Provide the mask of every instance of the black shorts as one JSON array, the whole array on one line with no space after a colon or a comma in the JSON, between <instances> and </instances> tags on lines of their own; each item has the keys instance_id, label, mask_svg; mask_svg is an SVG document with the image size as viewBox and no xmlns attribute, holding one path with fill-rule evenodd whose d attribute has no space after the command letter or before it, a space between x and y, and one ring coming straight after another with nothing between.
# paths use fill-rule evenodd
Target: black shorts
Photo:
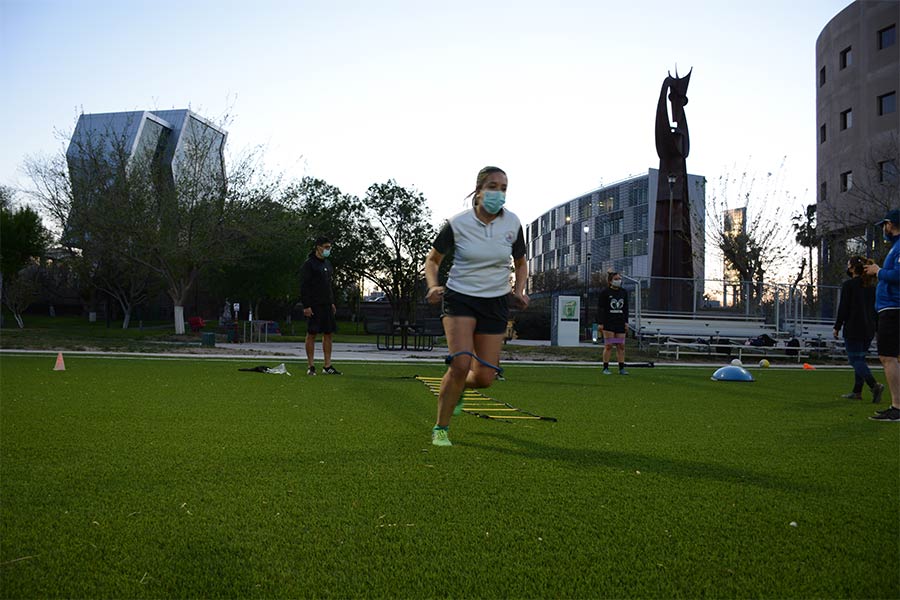
<instances>
[{"instance_id":1,"label":"black shorts","mask_svg":"<svg viewBox=\"0 0 900 600\"><path fill-rule=\"evenodd\" d=\"M508 295L492 298L477 297L464 294L445 288L442 306L442 317L474 317L476 321L475 333L484 334L504 334L507 329L509 314Z\"/></svg>"},{"instance_id":2,"label":"black shorts","mask_svg":"<svg viewBox=\"0 0 900 600\"><path fill-rule=\"evenodd\" d=\"M611 321L603 324L604 330L609 332L616 333L625 333L626 329L626 325L624 321Z\"/></svg>"},{"instance_id":3,"label":"black shorts","mask_svg":"<svg viewBox=\"0 0 900 600\"><path fill-rule=\"evenodd\" d=\"M900 356L900 310L894 309L879 311L878 316L877 349L879 356L896 357Z\"/></svg>"},{"instance_id":4,"label":"black shorts","mask_svg":"<svg viewBox=\"0 0 900 600\"><path fill-rule=\"evenodd\" d=\"M309 307L313 310L313 315L307 318L307 334L332 333L336 331L336 322L333 310L330 304L316 305Z\"/></svg>"}]
</instances>

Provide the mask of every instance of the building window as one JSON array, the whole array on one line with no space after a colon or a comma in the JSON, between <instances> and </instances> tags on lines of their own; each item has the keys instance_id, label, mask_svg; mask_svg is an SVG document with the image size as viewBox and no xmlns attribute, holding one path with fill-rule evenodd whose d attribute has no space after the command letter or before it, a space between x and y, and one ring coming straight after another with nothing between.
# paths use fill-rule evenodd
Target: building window
<instances>
[{"instance_id":1,"label":"building window","mask_svg":"<svg viewBox=\"0 0 900 600\"><path fill-rule=\"evenodd\" d=\"M878 97L878 114L883 115L896 112L897 108L896 99L896 92L892 92Z\"/></svg>"},{"instance_id":2,"label":"building window","mask_svg":"<svg viewBox=\"0 0 900 600\"><path fill-rule=\"evenodd\" d=\"M852 47L849 46L840 52L839 61L839 65L841 70L842 70L853 64L852 59Z\"/></svg>"},{"instance_id":3,"label":"building window","mask_svg":"<svg viewBox=\"0 0 900 600\"><path fill-rule=\"evenodd\" d=\"M823 203L827 202L827 183L823 181L820 185L820 197L819 201Z\"/></svg>"},{"instance_id":4,"label":"building window","mask_svg":"<svg viewBox=\"0 0 900 600\"><path fill-rule=\"evenodd\" d=\"M852 127L852 109L848 109L841 112L840 115L840 129L844 130Z\"/></svg>"},{"instance_id":5,"label":"building window","mask_svg":"<svg viewBox=\"0 0 900 600\"><path fill-rule=\"evenodd\" d=\"M893 46L896 42L896 26L895 24L878 31L878 49L881 50Z\"/></svg>"},{"instance_id":6,"label":"building window","mask_svg":"<svg viewBox=\"0 0 900 600\"><path fill-rule=\"evenodd\" d=\"M819 74L819 86L821 87L825 85L826 81L826 67L824 66L820 69Z\"/></svg>"},{"instance_id":7,"label":"building window","mask_svg":"<svg viewBox=\"0 0 900 600\"><path fill-rule=\"evenodd\" d=\"M882 183L897 183L900 178L900 173L898 173L898 168L897 163L893 160L886 160L878 163L879 181Z\"/></svg>"},{"instance_id":8,"label":"building window","mask_svg":"<svg viewBox=\"0 0 900 600\"><path fill-rule=\"evenodd\" d=\"M825 143L827 138L826 131L826 124L822 124L820 128L820 143Z\"/></svg>"},{"instance_id":9,"label":"building window","mask_svg":"<svg viewBox=\"0 0 900 600\"><path fill-rule=\"evenodd\" d=\"M853 185L853 181L852 170L847 172L841 173L840 178L840 184L842 192L846 192L851 190Z\"/></svg>"}]
</instances>

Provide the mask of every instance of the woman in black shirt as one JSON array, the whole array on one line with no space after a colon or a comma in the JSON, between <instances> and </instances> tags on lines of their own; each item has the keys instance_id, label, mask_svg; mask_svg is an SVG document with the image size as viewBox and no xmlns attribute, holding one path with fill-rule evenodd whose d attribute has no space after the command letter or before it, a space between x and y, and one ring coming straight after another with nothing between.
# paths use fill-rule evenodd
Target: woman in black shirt
<instances>
[{"instance_id":1,"label":"woman in black shirt","mask_svg":"<svg viewBox=\"0 0 900 600\"><path fill-rule=\"evenodd\" d=\"M610 271L607 276L608 287L600 292L599 299L599 314L598 319L599 329L604 339L603 364L603 375L609 375L609 360L612 348L616 347L619 371L619 375L627 375L624 359L624 347L625 337L628 330L627 320L628 316L628 294L622 287L622 278L620 274Z\"/></svg>"},{"instance_id":2,"label":"woman in black shirt","mask_svg":"<svg viewBox=\"0 0 900 600\"><path fill-rule=\"evenodd\" d=\"M842 284L838 309L834 327L834 338L837 339L842 329L848 361L854 368L854 386L851 392L841 396L850 399L863 399L861 394L864 382L871 388L874 402L879 403L885 386L876 382L866 362L866 353L875 334L877 316L875 310L875 277L864 273L864 269L867 259L859 256L853 256L848 260L847 273L850 278ZM874 263L869 258L868 263Z\"/></svg>"}]
</instances>

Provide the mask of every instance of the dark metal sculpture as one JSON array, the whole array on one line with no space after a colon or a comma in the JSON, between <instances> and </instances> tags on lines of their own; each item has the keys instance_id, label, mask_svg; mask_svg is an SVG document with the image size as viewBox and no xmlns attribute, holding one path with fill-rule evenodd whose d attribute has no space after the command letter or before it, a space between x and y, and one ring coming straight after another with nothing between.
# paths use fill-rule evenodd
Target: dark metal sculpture
<instances>
[{"instance_id":1,"label":"dark metal sculpture","mask_svg":"<svg viewBox=\"0 0 900 600\"><path fill-rule=\"evenodd\" d=\"M679 78L676 71L676 76L668 75L662 85L657 107L655 133L657 153L660 159L654 229L654 239L651 274L650 303L652 310L691 311L693 307L692 294L692 284L688 280L693 279L693 258L691 238L691 218L688 194L686 160L690 150L689 132L684 107L688 103L687 92L692 70L686 76ZM666 104L667 95L671 108L671 124Z\"/></svg>"}]
</instances>

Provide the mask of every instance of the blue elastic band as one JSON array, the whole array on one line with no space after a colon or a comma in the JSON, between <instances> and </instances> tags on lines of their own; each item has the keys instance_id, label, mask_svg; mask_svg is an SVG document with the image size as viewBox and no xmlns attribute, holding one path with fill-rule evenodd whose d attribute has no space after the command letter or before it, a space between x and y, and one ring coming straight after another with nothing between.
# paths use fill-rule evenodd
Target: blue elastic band
<instances>
[{"instance_id":1,"label":"blue elastic band","mask_svg":"<svg viewBox=\"0 0 900 600\"><path fill-rule=\"evenodd\" d=\"M472 357L476 360L483 365L496 371L502 374L503 370L502 368L494 365L485 361L473 353L468 351L461 351L456 353L445 356L445 363L450 365L455 357L462 355L468 355Z\"/></svg>"}]
</instances>

